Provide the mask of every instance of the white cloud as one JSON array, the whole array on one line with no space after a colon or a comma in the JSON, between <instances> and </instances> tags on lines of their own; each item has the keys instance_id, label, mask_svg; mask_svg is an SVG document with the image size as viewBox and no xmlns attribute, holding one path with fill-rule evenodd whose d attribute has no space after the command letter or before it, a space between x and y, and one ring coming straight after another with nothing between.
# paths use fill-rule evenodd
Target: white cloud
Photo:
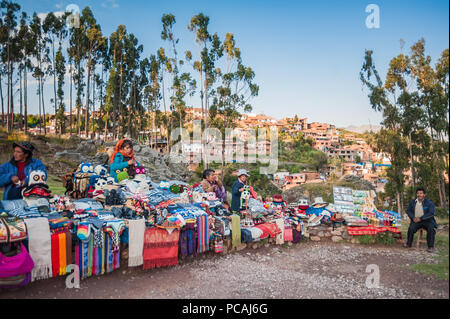
<instances>
[{"instance_id":1,"label":"white cloud","mask_svg":"<svg viewBox=\"0 0 450 319\"><path fill-rule=\"evenodd\" d=\"M119 7L118 0L107 0L103 2L102 2L101 6L105 8L110 7L114 8L118 8Z\"/></svg>"}]
</instances>

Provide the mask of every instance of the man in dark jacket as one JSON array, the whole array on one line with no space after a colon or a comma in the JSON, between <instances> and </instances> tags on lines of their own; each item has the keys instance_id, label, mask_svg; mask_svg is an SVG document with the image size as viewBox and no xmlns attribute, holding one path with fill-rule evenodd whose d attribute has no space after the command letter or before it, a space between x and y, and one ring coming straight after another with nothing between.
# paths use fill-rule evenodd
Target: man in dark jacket
<instances>
[{"instance_id":1,"label":"man in dark jacket","mask_svg":"<svg viewBox=\"0 0 450 319\"><path fill-rule=\"evenodd\" d=\"M8 200L21 199L22 197L21 189L27 185L29 176L32 171L42 171L47 174L46 168L40 160L32 158L32 154L34 149L33 145L27 142L23 142L21 143L14 143L13 146L14 151L12 159L4 164L0 165L0 187L5 187L3 198L3 200Z\"/></svg>"},{"instance_id":2,"label":"man in dark jacket","mask_svg":"<svg viewBox=\"0 0 450 319\"><path fill-rule=\"evenodd\" d=\"M427 243L429 252L434 252L435 229L437 226L436 222L434 218L435 210L434 204L429 199L425 198L426 194L425 189L420 186L416 191L416 199L411 200L407 210L407 214L411 221L408 231L407 236L407 242L404 247L411 247L414 238L414 234L421 228L425 229L427 232Z\"/></svg>"},{"instance_id":3,"label":"man in dark jacket","mask_svg":"<svg viewBox=\"0 0 450 319\"><path fill-rule=\"evenodd\" d=\"M232 188L232 195L231 210L235 213L240 214L241 208L241 194L244 190L244 186L246 185L247 177L249 177L250 176L245 169L240 169L238 172L238 176L237 180L233 183Z\"/></svg>"}]
</instances>

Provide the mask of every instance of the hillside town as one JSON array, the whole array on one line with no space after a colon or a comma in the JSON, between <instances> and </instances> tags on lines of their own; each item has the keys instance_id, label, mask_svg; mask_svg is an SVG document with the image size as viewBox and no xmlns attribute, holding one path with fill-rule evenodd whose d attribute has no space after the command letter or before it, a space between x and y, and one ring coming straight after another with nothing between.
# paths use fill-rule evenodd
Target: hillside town
<instances>
[{"instance_id":1,"label":"hillside town","mask_svg":"<svg viewBox=\"0 0 450 319\"><path fill-rule=\"evenodd\" d=\"M319 171L309 170L293 173L286 171L279 171L270 176L275 184L284 191L303 184L316 183L322 183L328 181L332 178L340 178L347 175L354 175L370 182L378 192L383 192L386 183L385 172L386 168L390 167L390 160L387 155L374 150L374 146L369 144L361 134L347 131L329 123L309 122L306 117L302 118L297 116L278 119L262 114L251 114L242 114L236 124L239 129L239 136L244 140L249 136L245 133L260 128L277 127L279 132L283 132L285 136L296 137L300 132L305 140L310 140L312 148L326 154L329 160L325 168ZM152 147L162 153L167 153L167 130L162 127L156 127L151 131L141 131L142 136L153 136ZM202 140L194 140L181 145L187 161L191 162L190 169L194 170L199 166L193 162L194 157L202 152ZM193 121L202 119L202 108L187 108L185 126L192 127ZM255 145L232 140L231 151L242 147L247 155L250 148ZM46 128L49 134L56 134L56 118L50 114L48 124ZM257 141L256 150L264 149L268 154L271 148L270 141ZM72 114L66 111L65 115L68 126L71 114L76 121L77 111L73 109ZM101 111L96 111L91 114L94 121L104 116ZM93 137L107 140L109 136L104 136L101 131ZM38 134L40 129L35 127L29 129L32 134ZM156 114L147 112L145 116L152 118ZM410 179L410 172L405 172L407 179L407 184ZM84 116L85 109L81 108L80 117ZM171 111L166 111L167 115L171 115Z\"/></svg>"}]
</instances>

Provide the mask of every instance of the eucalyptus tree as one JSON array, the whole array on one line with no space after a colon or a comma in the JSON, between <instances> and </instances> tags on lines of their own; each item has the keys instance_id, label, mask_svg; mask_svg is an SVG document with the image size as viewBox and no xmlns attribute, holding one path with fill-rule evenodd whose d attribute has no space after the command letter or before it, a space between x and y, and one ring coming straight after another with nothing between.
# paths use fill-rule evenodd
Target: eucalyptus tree
<instances>
[{"instance_id":1,"label":"eucalyptus tree","mask_svg":"<svg viewBox=\"0 0 450 319\"><path fill-rule=\"evenodd\" d=\"M63 39L67 36L67 32L65 20L67 14L57 17L53 12L49 12L46 16L43 23L43 31L45 35L45 39L47 44L51 46L51 66L49 69L49 74L53 76L54 100L54 107L55 117L59 106L58 100L57 89L57 85L56 58L57 50L61 51L62 43ZM57 47L57 42L59 43L59 47Z\"/></svg>"},{"instance_id":2,"label":"eucalyptus tree","mask_svg":"<svg viewBox=\"0 0 450 319\"><path fill-rule=\"evenodd\" d=\"M18 24L17 19L18 19L17 15L20 9L20 5L6 0L2 0L0 4L2 19L2 34L1 39L7 43L3 43L2 61L6 62L7 74L7 122L6 124L8 133L13 127L14 115L13 92L13 83L14 65L18 60L19 47L16 28Z\"/></svg>"},{"instance_id":3,"label":"eucalyptus tree","mask_svg":"<svg viewBox=\"0 0 450 319\"><path fill-rule=\"evenodd\" d=\"M83 23L81 23L83 17L81 14L80 19L80 25L78 26L73 25L69 30L70 31L69 42L69 48L68 50L69 60L73 62L74 70L71 67L73 75L72 77L76 88L76 93L75 106L77 110L77 116L76 121L77 125L77 134L80 135L81 131L81 116L82 98L85 84L84 79L84 63L86 55L87 48L87 44L86 25Z\"/></svg>"},{"instance_id":4,"label":"eucalyptus tree","mask_svg":"<svg viewBox=\"0 0 450 319\"><path fill-rule=\"evenodd\" d=\"M424 56L424 41L420 40L411 47L411 56L402 53L392 59L384 83L377 72L373 62L372 51L366 50L365 60L360 73L360 78L364 86L369 89L369 98L371 105L374 110L383 112L383 122L384 128L376 136L376 143L379 150L390 155L391 161L391 166L387 171L389 183L387 189L396 195L399 213L403 211L402 203L405 189L405 176L404 172L410 165L413 173L413 178L430 190L430 197L437 191L441 205L445 205L446 197L442 173L445 165L439 159L440 151L437 132L448 130L448 121L446 125L446 113L448 113L448 103L445 99L445 80L440 82L436 72L430 64L432 58ZM445 65L442 59L439 65ZM370 78L375 77L375 82ZM407 161L410 156L411 162ZM441 69L437 65L436 69ZM413 155L409 156L410 151Z\"/></svg>"}]
</instances>

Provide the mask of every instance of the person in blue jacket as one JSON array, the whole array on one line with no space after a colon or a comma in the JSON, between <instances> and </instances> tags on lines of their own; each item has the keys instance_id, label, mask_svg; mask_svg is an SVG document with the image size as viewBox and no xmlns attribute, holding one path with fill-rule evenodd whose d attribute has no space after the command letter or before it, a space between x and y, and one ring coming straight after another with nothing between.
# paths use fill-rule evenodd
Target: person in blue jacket
<instances>
[{"instance_id":1,"label":"person in blue jacket","mask_svg":"<svg viewBox=\"0 0 450 319\"><path fill-rule=\"evenodd\" d=\"M231 209L233 213L238 214L240 215L241 207L241 194L244 190L244 186L247 185L247 177L249 177L250 176L245 169L240 169L238 172L238 176L237 180L233 183L232 188L232 196Z\"/></svg>"},{"instance_id":2,"label":"person in blue jacket","mask_svg":"<svg viewBox=\"0 0 450 319\"><path fill-rule=\"evenodd\" d=\"M435 212L435 207L432 201L426 198L426 192L424 188L420 187L416 191L416 196L417 198L410 201L407 211L407 214L411 221L408 231L407 236L407 241L404 246L408 248L412 246L414 235L418 230L422 228L427 231L427 238L428 252L434 252L435 229L437 226L434 216Z\"/></svg>"},{"instance_id":3,"label":"person in blue jacket","mask_svg":"<svg viewBox=\"0 0 450 319\"><path fill-rule=\"evenodd\" d=\"M3 196L3 200L7 200L22 199L22 188L27 185L29 176L32 171L43 171L47 176L47 170L43 163L38 159L32 158L34 147L30 142L23 142L21 143L13 143L13 148L14 152L11 160L1 165L0 166L0 187L6 187Z\"/></svg>"},{"instance_id":4,"label":"person in blue jacket","mask_svg":"<svg viewBox=\"0 0 450 319\"><path fill-rule=\"evenodd\" d=\"M110 158L110 176L114 178L117 183L117 171L122 171L126 168L129 176L132 177L134 176L134 171L136 166L140 166L140 164L135 160L134 155L133 145L131 141L126 139L121 139L116 145L113 153Z\"/></svg>"}]
</instances>

